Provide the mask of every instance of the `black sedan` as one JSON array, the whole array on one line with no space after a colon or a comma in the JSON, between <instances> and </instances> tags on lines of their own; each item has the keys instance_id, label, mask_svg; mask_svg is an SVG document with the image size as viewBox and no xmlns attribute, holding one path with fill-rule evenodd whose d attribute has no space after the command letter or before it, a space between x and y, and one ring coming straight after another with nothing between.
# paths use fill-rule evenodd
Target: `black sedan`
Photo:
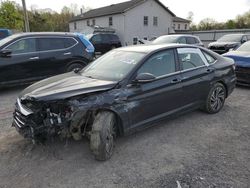
<instances>
[{"instance_id":1,"label":"black sedan","mask_svg":"<svg viewBox=\"0 0 250 188\"><path fill-rule=\"evenodd\" d=\"M235 51L231 51L225 54L223 54L223 56L231 58L235 61L236 68L235 73L236 71L237 80L237 84L239 85L250 86L250 42L246 42L236 50Z\"/></svg>"},{"instance_id":2,"label":"black sedan","mask_svg":"<svg viewBox=\"0 0 250 188\"><path fill-rule=\"evenodd\" d=\"M176 45L162 45L136 46L117 49L110 52L101 57L85 68L81 71L75 70L72 72L56 76L39 82L25 89L18 97L14 114L14 119L13 126L25 137L30 138L35 142L48 138L52 135L59 135L63 137L72 137L77 140L87 135L90 139L90 147L97 160L105 160L111 157L114 143L114 138L117 136L126 135L139 129L151 126L158 121L169 117L200 108L211 114L219 112L222 108L226 99L232 92L235 87L236 77L234 71L234 64L233 60L218 55L203 48L185 45Z\"/></svg>"}]
</instances>

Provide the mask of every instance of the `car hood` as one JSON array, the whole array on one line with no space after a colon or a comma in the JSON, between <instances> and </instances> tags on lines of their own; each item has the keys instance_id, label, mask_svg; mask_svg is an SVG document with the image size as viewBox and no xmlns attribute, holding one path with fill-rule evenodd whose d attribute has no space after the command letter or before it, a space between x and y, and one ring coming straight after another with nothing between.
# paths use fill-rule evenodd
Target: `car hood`
<instances>
[{"instance_id":1,"label":"car hood","mask_svg":"<svg viewBox=\"0 0 250 188\"><path fill-rule=\"evenodd\" d=\"M217 47L229 45L232 46L236 46L240 44L239 42L220 42L216 41L218 42L213 42L209 44L209 48L211 46L216 46Z\"/></svg>"},{"instance_id":2,"label":"car hood","mask_svg":"<svg viewBox=\"0 0 250 188\"><path fill-rule=\"evenodd\" d=\"M40 101L44 101L64 99L75 96L89 93L108 90L113 88L117 83L118 82L94 79L83 76L77 73L71 72L69 73L63 74L46 79L36 83L23 90L19 96L20 99L23 100L27 99L31 100Z\"/></svg>"}]
</instances>

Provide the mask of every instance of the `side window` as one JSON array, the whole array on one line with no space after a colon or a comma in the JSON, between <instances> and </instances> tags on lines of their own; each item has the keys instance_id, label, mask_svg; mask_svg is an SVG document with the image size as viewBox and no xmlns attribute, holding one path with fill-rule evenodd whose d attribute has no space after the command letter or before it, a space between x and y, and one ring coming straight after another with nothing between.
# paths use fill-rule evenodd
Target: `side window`
<instances>
[{"instance_id":1,"label":"side window","mask_svg":"<svg viewBox=\"0 0 250 188\"><path fill-rule=\"evenodd\" d=\"M101 34L102 42L108 44L109 44L111 40L111 36L107 34L103 34L102 36Z\"/></svg>"},{"instance_id":2,"label":"side window","mask_svg":"<svg viewBox=\"0 0 250 188\"><path fill-rule=\"evenodd\" d=\"M12 55L13 54L28 53L37 51L36 46L36 39L34 38L28 38L26 39L22 39L12 44L5 49L8 49L12 51Z\"/></svg>"},{"instance_id":3,"label":"side window","mask_svg":"<svg viewBox=\"0 0 250 188\"><path fill-rule=\"evenodd\" d=\"M202 51L208 63L211 64L215 62L216 60L216 59L207 53L203 51Z\"/></svg>"},{"instance_id":4,"label":"side window","mask_svg":"<svg viewBox=\"0 0 250 188\"><path fill-rule=\"evenodd\" d=\"M186 37L187 43L188 44L195 44L196 43L194 38L192 37Z\"/></svg>"},{"instance_id":5,"label":"side window","mask_svg":"<svg viewBox=\"0 0 250 188\"><path fill-rule=\"evenodd\" d=\"M177 50L180 63L181 63L182 70L186 70L195 68L206 65L206 60L204 56L200 50L201 49L193 48L178 48Z\"/></svg>"},{"instance_id":6,"label":"side window","mask_svg":"<svg viewBox=\"0 0 250 188\"><path fill-rule=\"evenodd\" d=\"M102 40L100 35L96 35L92 37L91 42L96 43L101 43Z\"/></svg>"},{"instance_id":7,"label":"side window","mask_svg":"<svg viewBox=\"0 0 250 188\"><path fill-rule=\"evenodd\" d=\"M196 38L194 38L196 44L199 44L201 42Z\"/></svg>"},{"instance_id":8,"label":"side window","mask_svg":"<svg viewBox=\"0 0 250 188\"><path fill-rule=\"evenodd\" d=\"M117 35L109 35L111 36L111 40L114 42L119 42L119 39Z\"/></svg>"},{"instance_id":9,"label":"side window","mask_svg":"<svg viewBox=\"0 0 250 188\"><path fill-rule=\"evenodd\" d=\"M40 51L56 50L64 49L65 48L64 46L64 42L63 38L40 38L39 41L39 45Z\"/></svg>"},{"instance_id":10,"label":"side window","mask_svg":"<svg viewBox=\"0 0 250 188\"><path fill-rule=\"evenodd\" d=\"M140 68L137 73L137 74L144 73L149 73L154 75L154 76L158 77L172 73L173 73L176 71L175 64L176 66L175 61L174 51L172 50L168 50L156 54L149 58Z\"/></svg>"},{"instance_id":11,"label":"side window","mask_svg":"<svg viewBox=\"0 0 250 188\"><path fill-rule=\"evenodd\" d=\"M181 37L180 40L179 38L177 42L181 44L187 44L186 38L185 37Z\"/></svg>"},{"instance_id":12,"label":"side window","mask_svg":"<svg viewBox=\"0 0 250 188\"><path fill-rule=\"evenodd\" d=\"M64 47L67 48L74 46L77 42L72 38L65 38L64 41Z\"/></svg>"}]
</instances>

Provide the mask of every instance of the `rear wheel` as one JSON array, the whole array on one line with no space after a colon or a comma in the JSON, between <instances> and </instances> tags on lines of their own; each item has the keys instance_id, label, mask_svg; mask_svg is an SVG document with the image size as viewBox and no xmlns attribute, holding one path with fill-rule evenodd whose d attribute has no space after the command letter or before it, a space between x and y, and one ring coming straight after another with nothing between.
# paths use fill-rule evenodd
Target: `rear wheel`
<instances>
[{"instance_id":1,"label":"rear wheel","mask_svg":"<svg viewBox=\"0 0 250 188\"><path fill-rule=\"evenodd\" d=\"M80 69L80 70L84 68L86 66L84 65L79 63L75 63L73 64L72 64L68 66L66 71L69 72L74 71L76 69Z\"/></svg>"},{"instance_id":2,"label":"rear wheel","mask_svg":"<svg viewBox=\"0 0 250 188\"><path fill-rule=\"evenodd\" d=\"M218 112L223 108L226 97L226 90L223 84L219 83L216 83L210 90L209 94L208 94L205 106L205 111L208 113L213 114Z\"/></svg>"},{"instance_id":3,"label":"rear wheel","mask_svg":"<svg viewBox=\"0 0 250 188\"><path fill-rule=\"evenodd\" d=\"M114 145L114 139L116 135L116 120L115 115L111 112L105 111L103 112L99 112L96 116L93 124L91 133L90 138L90 148L95 157L96 160L101 160L103 161L108 159L112 156Z\"/></svg>"}]
</instances>

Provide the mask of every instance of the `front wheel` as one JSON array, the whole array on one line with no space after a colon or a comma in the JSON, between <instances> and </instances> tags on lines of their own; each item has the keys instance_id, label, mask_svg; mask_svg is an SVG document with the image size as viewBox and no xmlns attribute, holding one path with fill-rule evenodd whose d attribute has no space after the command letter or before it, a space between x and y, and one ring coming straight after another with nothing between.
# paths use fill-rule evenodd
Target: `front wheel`
<instances>
[{"instance_id":1,"label":"front wheel","mask_svg":"<svg viewBox=\"0 0 250 188\"><path fill-rule=\"evenodd\" d=\"M85 66L82 64L78 63L74 63L74 64L69 65L66 70L66 72L70 72L76 70L74 69L79 69L80 70L84 68Z\"/></svg>"},{"instance_id":2,"label":"front wheel","mask_svg":"<svg viewBox=\"0 0 250 188\"><path fill-rule=\"evenodd\" d=\"M103 160L101 161L107 160L112 156L114 145L114 139L116 135L116 120L115 115L111 112L103 111L105 112L99 112L96 116L93 124L92 129L90 136L90 148L95 157L96 160Z\"/></svg>"},{"instance_id":3,"label":"front wheel","mask_svg":"<svg viewBox=\"0 0 250 188\"><path fill-rule=\"evenodd\" d=\"M205 111L208 113L213 114L218 112L223 108L226 97L226 90L223 84L219 83L216 83L210 90L208 95L207 98L205 106Z\"/></svg>"}]
</instances>

